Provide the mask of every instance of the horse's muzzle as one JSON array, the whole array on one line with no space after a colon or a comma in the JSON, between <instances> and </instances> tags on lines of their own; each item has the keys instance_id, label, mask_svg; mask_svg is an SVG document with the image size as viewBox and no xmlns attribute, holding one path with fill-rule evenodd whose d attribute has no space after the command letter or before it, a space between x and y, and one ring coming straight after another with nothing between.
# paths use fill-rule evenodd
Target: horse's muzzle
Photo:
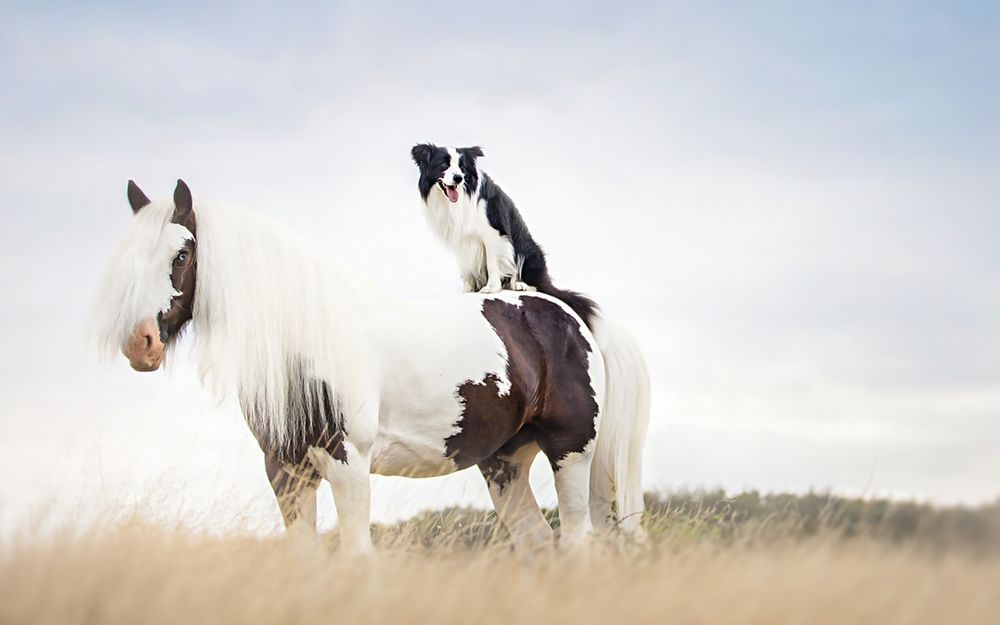
<instances>
[{"instance_id":1,"label":"horse's muzzle","mask_svg":"<svg viewBox=\"0 0 1000 625\"><path fill-rule=\"evenodd\" d=\"M164 345L160 339L158 324L154 318L148 318L139 322L135 327L126 343L122 348L122 352L129 361L132 368L137 371L148 372L157 370L161 365L164 354Z\"/></svg>"}]
</instances>

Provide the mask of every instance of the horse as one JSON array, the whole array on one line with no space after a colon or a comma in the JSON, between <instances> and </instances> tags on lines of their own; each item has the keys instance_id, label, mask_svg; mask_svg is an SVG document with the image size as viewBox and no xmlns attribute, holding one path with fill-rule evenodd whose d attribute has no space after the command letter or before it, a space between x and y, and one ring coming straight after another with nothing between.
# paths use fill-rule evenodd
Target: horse
<instances>
[{"instance_id":1,"label":"horse","mask_svg":"<svg viewBox=\"0 0 1000 625\"><path fill-rule=\"evenodd\" d=\"M135 371L157 371L190 326L193 355L204 383L221 396L234 392L248 425L263 452L265 469L286 528L316 530L316 492L322 478L331 484L343 551L370 552L370 474L433 477L477 466L484 477L496 511L516 550L554 544L554 534L542 514L528 482L529 467L540 451L553 469L560 525L558 548L581 545L592 530L642 536L641 456L649 410L649 377L641 352L627 331L600 315L592 330L564 303L541 293L464 294L410 301L390 295L344 269L328 254L276 222L249 211L193 200L189 187L178 179L172 200L152 202L131 179L126 192L134 217L111 260L99 292L94 326L100 348L109 356L121 351Z\"/></svg>"}]
</instances>

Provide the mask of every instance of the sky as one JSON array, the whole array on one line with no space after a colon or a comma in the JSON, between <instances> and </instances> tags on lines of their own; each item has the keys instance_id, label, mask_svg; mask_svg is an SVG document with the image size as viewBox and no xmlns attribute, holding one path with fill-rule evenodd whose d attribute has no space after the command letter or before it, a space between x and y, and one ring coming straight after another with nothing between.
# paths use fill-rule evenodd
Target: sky
<instances>
[{"instance_id":1,"label":"sky","mask_svg":"<svg viewBox=\"0 0 1000 625\"><path fill-rule=\"evenodd\" d=\"M1000 13L984 3L672 3L508 2L487 6L471 3L175 3L140 8L127 3L3 3L0 24L0 262L0 470L11 477L0 490L0 528L42 515L106 513L143 501L171 519L278 524L259 453L236 408L202 391L185 350L170 371L140 376L122 360L102 362L86 338L98 279L130 216L124 186L131 177L152 197L167 197L180 176L200 199L250 207L287 222L383 288L411 298L444 295L460 289L455 263L424 224L409 149L416 142L484 146L483 168L512 196L547 255L557 284L588 293L637 336L648 358L654 385L653 413L644 464L647 489L810 490L969 504L994 501L1000 491ZM427 480L375 478L373 511L380 521L450 504L488 506L482 478L466 472ZM537 465L531 476L544 502L553 501L551 474ZM333 522L329 493L322 493L323 523Z\"/></svg>"}]
</instances>

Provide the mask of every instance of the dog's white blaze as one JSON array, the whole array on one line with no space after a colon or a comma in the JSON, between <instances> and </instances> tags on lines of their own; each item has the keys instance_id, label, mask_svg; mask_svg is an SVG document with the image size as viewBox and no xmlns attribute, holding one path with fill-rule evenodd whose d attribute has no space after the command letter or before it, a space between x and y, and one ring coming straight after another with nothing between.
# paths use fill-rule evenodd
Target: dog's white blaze
<instances>
[{"instance_id":1,"label":"dog's white blaze","mask_svg":"<svg viewBox=\"0 0 1000 625\"><path fill-rule=\"evenodd\" d=\"M455 148L446 148L451 162L443 175L443 181L447 184L454 184L454 175L459 175L463 176L463 181L459 189L461 191L465 188L464 173L461 169L460 164L460 155Z\"/></svg>"}]
</instances>

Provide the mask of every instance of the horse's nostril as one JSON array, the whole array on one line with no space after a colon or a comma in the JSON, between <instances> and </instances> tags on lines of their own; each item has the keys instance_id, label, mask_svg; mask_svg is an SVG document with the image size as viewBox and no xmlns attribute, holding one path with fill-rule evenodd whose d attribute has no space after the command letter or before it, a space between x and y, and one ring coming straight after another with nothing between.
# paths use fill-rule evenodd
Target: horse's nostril
<instances>
[{"instance_id":1,"label":"horse's nostril","mask_svg":"<svg viewBox=\"0 0 1000 625\"><path fill-rule=\"evenodd\" d=\"M149 334L144 335L145 341L145 349L147 350L151 349L151 348L153 344L153 337Z\"/></svg>"}]
</instances>

